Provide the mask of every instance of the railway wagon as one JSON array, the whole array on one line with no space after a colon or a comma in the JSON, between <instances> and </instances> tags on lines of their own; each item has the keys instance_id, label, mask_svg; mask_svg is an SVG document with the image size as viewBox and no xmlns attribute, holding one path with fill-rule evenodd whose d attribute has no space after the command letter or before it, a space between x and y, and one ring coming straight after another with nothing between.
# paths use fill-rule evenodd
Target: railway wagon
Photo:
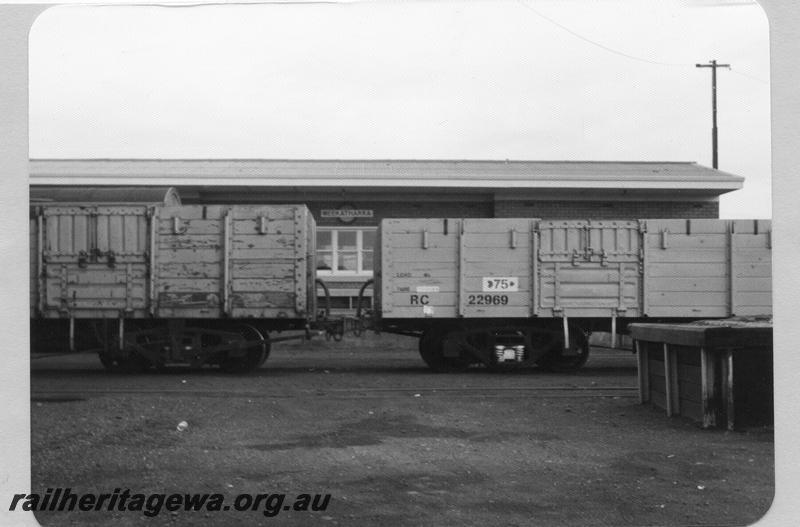
<instances>
[{"instance_id":1,"label":"railway wagon","mask_svg":"<svg viewBox=\"0 0 800 527\"><path fill-rule=\"evenodd\" d=\"M553 370L575 370L584 364L589 353L588 333L601 330L616 334L634 320L667 321L771 314L771 224L765 220L678 219L625 221L439 218L435 219L385 219L381 224L377 246L379 267L375 274L375 324L384 331L420 336L419 351L426 363L436 371L461 370L476 362L493 367L535 363Z\"/></svg>"},{"instance_id":2,"label":"railway wagon","mask_svg":"<svg viewBox=\"0 0 800 527\"><path fill-rule=\"evenodd\" d=\"M101 344L100 359L108 369L137 370L168 363L217 364L229 370L251 369L265 362L270 348L269 330L306 329L316 316L315 267L315 220L304 205L235 205L229 206L156 204L51 203L31 206L31 300L32 332L47 330L48 321L68 324L71 348L77 327L91 330Z\"/></svg>"}]
</instances>

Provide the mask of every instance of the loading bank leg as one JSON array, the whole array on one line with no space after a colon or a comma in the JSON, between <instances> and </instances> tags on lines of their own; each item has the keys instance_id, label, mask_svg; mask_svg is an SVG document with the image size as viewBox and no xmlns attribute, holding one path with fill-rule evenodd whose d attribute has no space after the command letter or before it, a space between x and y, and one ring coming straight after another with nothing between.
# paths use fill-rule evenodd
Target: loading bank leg
<instances>
[{"instance_id":1,"label":"loading bank leg","mask_svg":"<svg viewBox=\"0 0 800 527\"><path fill-rule=\"evenodd\" d=\"M118 342L120 351L125 349L124 342L124 318L120 317L118 320Z\"/></svg>"},{"instance_id":2,"label":"loading bank leg","mask_svg":"<svg viewBox=\"0 0 800 527\"><path fill-rule=\"evenodd\" d=\"M611 348L616 348L617 340L616 315L612 315L611 320Z\"/></svg>"},{"instance_id":3,"label":"loading bank leg","mask_svg":"<svg viewBox=\"0 0 800 527\"><path fill-rule=\"evenodd\" d=\"M69 321L69 352L75 352L75 321L74 317L70 316Z\"/></svg>"}]
</instances>

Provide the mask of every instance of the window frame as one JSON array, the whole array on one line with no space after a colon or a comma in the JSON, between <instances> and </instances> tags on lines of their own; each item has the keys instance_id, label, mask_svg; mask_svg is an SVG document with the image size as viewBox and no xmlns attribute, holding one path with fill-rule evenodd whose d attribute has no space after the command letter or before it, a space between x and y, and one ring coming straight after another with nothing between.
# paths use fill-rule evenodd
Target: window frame
<instances>
[{"instance_id":1,"label":"window frame","mask_svg":"<svg viewBox=\"0 0 800 527\"><path fill-rule=\"evenodd\" d=\"M342 227L336 226L332 227L322 226L317 226L317 232L329 232L331 236L331 250L322 250L317 243L316 255L318 264L323 260L318 256L323 252L331 254L331 269L316 269L317 276L334 277L369 278L373 276L373 270L363 270L363 263L364 257L363 232L370 232L377 233L377 227L366 226L350 227ZM339 260L339 247L338 238L339 232L356 232L356 270L338 270ZM374 259L375 246L367 250L372 252Z\"/></svg>"}]
</instances>

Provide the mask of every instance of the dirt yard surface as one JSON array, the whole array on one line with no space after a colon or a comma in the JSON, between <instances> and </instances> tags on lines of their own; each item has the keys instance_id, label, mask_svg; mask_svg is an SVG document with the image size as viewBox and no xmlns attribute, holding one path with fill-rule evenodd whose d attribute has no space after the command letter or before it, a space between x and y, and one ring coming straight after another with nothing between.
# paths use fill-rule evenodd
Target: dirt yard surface
<instances>
[{"instance_id":1,"label":"dirt yard surface","mask_svg":"<svg viewBox=\"0 0 800 527\"><path fill-rule=\"evenodd\" d=\"M773 438L770 430L738 432L705 429L637 402L635 356L625 351L596 348L586 367L577 374L552 374L535 370L499 373L478 370L460 374L429 374L416 352L416 340L387 335L337 343L321 341L276 345L264 368L246 376L178 368L142 375L115 375L104 372L95 356L87 354L32 359L32 491L44 494L49 487L70 487L73 493L113 493L115 489L130 489L131 494L221 493L230 511L162 511L153 518L137 511L41 512L36 516L43 525L338 525L342 526L553 525L746 525L760 518L770 506L773 492ZM266 500L254 511L233 510L237 494L287 494L275 517L265 516ZM325 511L286 511L300 494L331 494ZM182 420L189 425L183 432L175 429Z\"/></svg>"}]
</instances>

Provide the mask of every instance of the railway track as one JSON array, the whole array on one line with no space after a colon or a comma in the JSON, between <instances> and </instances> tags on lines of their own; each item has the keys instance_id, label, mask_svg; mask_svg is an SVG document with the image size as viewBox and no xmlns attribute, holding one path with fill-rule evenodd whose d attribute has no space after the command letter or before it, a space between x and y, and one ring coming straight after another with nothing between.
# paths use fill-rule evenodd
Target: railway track
<instances>
[{"instance_id":1,"label":"railway track","mask_svg":"<svg viewBox=\"0 0 800 527\"><path fill-rule=\"evenodd\" d=\"M323 397L341 399L378 399L403 397L502 398L518 398L521 393L538 398L629 398L638 397L637 387L601 386L582 387L568 386L536 386L534 387L496 387L388 388L384 387L274 390L246 391L211 389L117 388L91 389L34 389L31 393L31 401L36 402L58 402L62 400L78 400L96 397L119 395L146 395L190 397L235 398L258 399L294 399Z\"/></svg>"}]
</instances>

